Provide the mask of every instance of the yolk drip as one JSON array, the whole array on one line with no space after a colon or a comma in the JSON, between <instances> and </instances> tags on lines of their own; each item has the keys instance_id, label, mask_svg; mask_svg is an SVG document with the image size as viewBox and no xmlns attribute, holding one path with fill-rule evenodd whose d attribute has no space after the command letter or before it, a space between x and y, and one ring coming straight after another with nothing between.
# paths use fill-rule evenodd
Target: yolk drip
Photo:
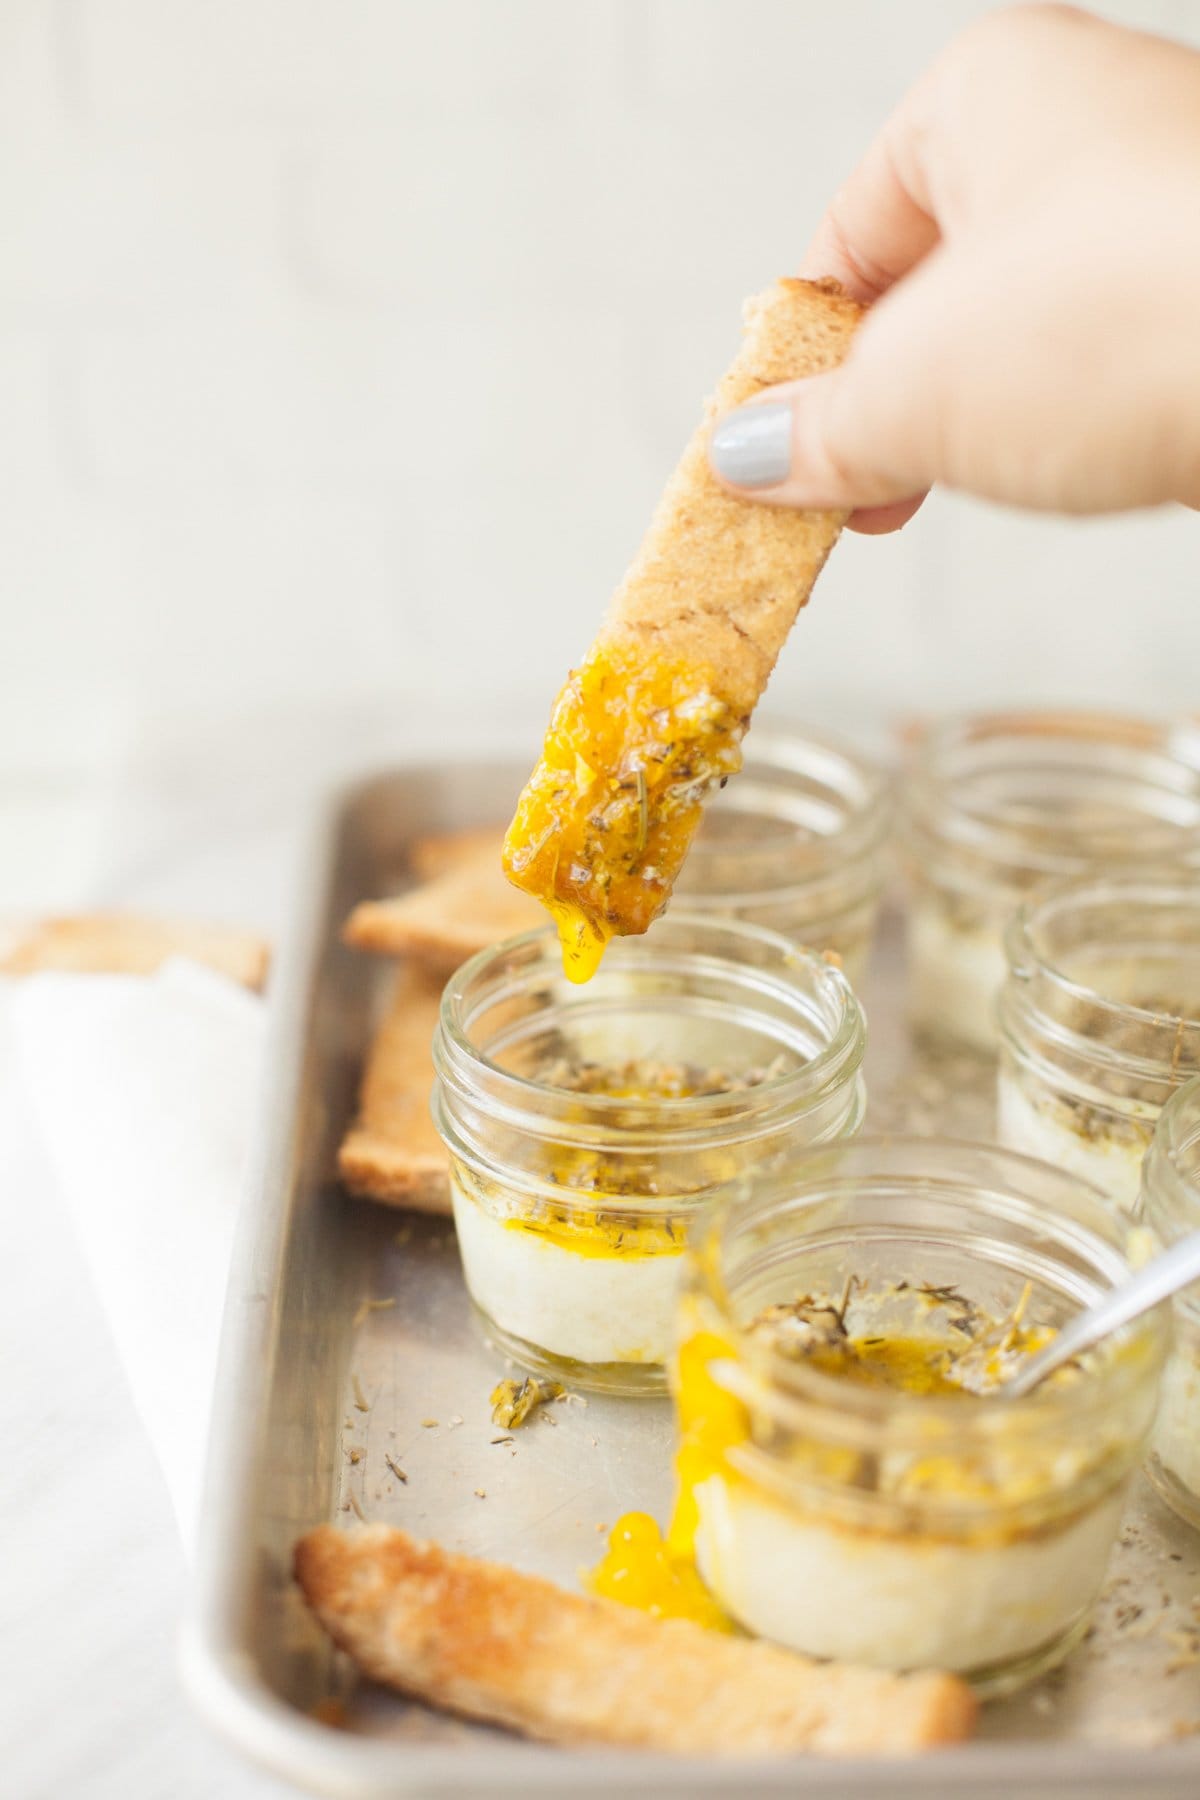
<instances>
[{"instance_id":1,"label":"yolk drip","mask_svg":"<svg viewBox=\"0 0 1200 1800\"><path fill-rule=\"evenodd\" d=\"M678 1483L674 1512L665 1541L652 1517L636 1512L623 1515L610 1532L608 1552L587 1579L590 1591L664 1617L682 1617L707 1627L729 1631L737 1629L706 1588L693 1562L697 1515L693 1490L720 1465L725 1450L747 1436L748 1424L744 1407L710 1377L711 1362L730 1353L730 1346L713 1333L698 1333L681 1346L676 1394L681 1440L676 1459Z\"/></svg>"},{"instance_id":2,"label":"yolk drip","mask_svg":"<svg viewBox=\"0 0 1200 1800\"><path fill-rule=\"evenodd\" d=\"M698 1514L694 1493L699 1484L723 1467L726 1452L749 1436L749 1420L745 1406L712 1377L713 1363L735 1356L734 1348L714 1332L696 1332L680 1348L676 1370L675 1395L680 1440L676 1456L677 1493L667 1539L673 1556L690 1560L694 1553Z\"/></svg>"},{"instance_id":3,"label":"yolk drip","mask_svg":"<svg viewBox=\"0 0 1200 1800\"><path fill-rule=\"evenodd\" d=\"M700 818L702 798L711 787L738 769L743 722L712 690L707 672L649 657L638 645L601 643L569 678L556 703L539 763L522 794L505 842L503 862L510 881L544 903L557 925L567 977L583 983L593 975L612 936L644 933L665 905Z\"/></svg>"},{"instance_id":4,"label":"yolk drip","mask_svg":"<svg viewBox=\"0 0 1200 1800\"><path fill-rule=\"evenodd\" d=\"M558 932L564 970L570 980L579 985L586 983L596 972L613 933L606 920L590 917L577 903L556 900L544 894L536 895L547 908ZM505 871L512 877L513 865L506 856Z\"/></svg>"},{"instance_id":5,"label":"yolk drip","mask_svg":"<svg viewBox=\"0 0 1200 1800\"><path fill-rule=\"evenodd\" d=\"M659 1618L681 1618L711 1629L730 1631L737 1629L710 1594L690 1560L676 1557L664 1542L656 1522L647 1513L635 1512L624 1514L611 1531L605 1556L585 1580L590 1592L648 1612Z\"/></svg>"}]
</instances>

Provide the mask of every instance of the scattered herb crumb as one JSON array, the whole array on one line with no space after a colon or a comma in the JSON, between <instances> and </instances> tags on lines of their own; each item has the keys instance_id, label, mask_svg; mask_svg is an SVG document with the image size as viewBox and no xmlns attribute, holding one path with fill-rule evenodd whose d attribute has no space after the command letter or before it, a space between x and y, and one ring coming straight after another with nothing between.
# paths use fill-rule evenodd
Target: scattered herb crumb
<instances>
[{"instance_id":1,"label":"scattered herb crumb","mask_svg":"<svg viewBox=\"0 0 1200 1800\"><path fill-rule=\"evenodd\" d=\"M353 1446L348 1449L348 1457L351 1465L355 1465L360 1462L363 1454L361 1447Z\"/></svg>"},{"instance_id":2,"label":"scattered herb crumb","mask_svg":"<svg viewBox=\"0 0 1200 1800\"><path fill-rule=\"evenodd\" d=\"M481 1499L486 1498L486 1490L480 1488L474 1489L475 1496Z\"/></svg>"},{"instance_id":3,"label":"scattered herb crumb","mask_svg":"<svg viewBox=\"0 0 1200 1800\"><path fill-rule=\"evenodd\" d=\"M354 1372L351 1377L355 1408L359 1411L364 1413L370 1410L369 1403L364 1394L358 1374Z\"/></svg>"},{"instance_id":4,"label":"scattered herb crumb","mask_svg":"<svg viewBox=\"0 0 1200 1800\"><path fill-rule=\"evenodd\" d=\"M514 1440L510 1434L496 1437L490 1440L491 1446L512 1444Z\"/></svg>"},{"instance_id":5,"label":"scattered herb crumb","mask_svg":"<svg viewBox=\"0 0 1200 1800\"><path fill-rule=\"evenodd\" d=\"M439 1423L438 1419L427 1417L420 1421L422 1428L429 1429L437 1428Z\"/></svg>"},{"instance_id":6,"label":"scattered herb crumb","mask_svg":"<svg viewBox=\"0 0 1200 1800\"><path fill-rule=\"evenodd\" d=\"M348 1489L347 1498L350 1509L353 1510L360 1521L365 1521L365 1516L362 1507L353 1489Z\"/></svg>"},{"instance_id":7,"label":"scattered herb crumb","mask_svg":"<svg viewBox=\"0 0 1200 1800\"><path fill-rule=\"evenodd\" d=\"M390 1454L384 1456L385 1464L395 1477L403 1484L407 1484L408 1480L407 1474L398 1464Z\"/></svg>"},{"instance_id":8,"label":"scattered herb crumb","mask_svg":"<svg viewBox=\"0 0 1200 1800\"><path fill-rule=\"evenodd\" d=\"M518 1428L539 1408L549 1402L565 1398L565 1389L557 1381L529 1377L519 1381L514 1378L503 1379L491 1392L492 1422L505 1429ZM543 1413L541 1417L550 1418L549 1413Z\"/></svg>"}]
</instances>

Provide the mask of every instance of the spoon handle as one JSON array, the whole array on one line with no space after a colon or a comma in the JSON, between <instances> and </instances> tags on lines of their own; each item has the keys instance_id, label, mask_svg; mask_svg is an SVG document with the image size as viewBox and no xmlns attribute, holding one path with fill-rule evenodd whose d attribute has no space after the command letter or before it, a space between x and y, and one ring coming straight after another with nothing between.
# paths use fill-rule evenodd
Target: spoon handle
<instances>
[{"instance_id":1,"label":"spoon handle","mask_svg":"<svg viewBox=\"0 0 1200 1800\"><path fill-rule=\"evenodd\" d=\"M1200 1279L1200 1230L1185 1236L1142 1268L1133 1277L1070 1321L1047 1347L1029 1359L1001 1388L1006 1397L1020 1397L1031 1392L1047 1375L1192 1282Z\"/></svg>"}]
</instances>

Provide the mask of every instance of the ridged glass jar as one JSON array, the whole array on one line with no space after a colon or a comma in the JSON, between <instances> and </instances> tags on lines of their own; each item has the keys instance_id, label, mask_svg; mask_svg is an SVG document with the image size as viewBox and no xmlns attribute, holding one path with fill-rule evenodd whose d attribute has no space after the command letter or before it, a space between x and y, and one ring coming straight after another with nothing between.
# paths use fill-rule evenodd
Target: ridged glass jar
<instances>
[{"instance_id":1,"label":"ridged glass jar","mask_svg":"<svg viewBox=\"0 0 1200 1800\"><path fill-rule=\"evenodd\" d=\"M1161 1495L1178 1515L1200 1531L1200 1282L1175 1296L1173 1338L1163 1382L1161 1401L1146 1472ZM1170 1244L1200 1229L1200 1077L1178 1091L1161 1112L1144 1166L1137 1211L1164 1244Z\"/></svg>"},{"instance_id":2,"label":"ridged glass jar","mask_svg":"<svg viewBox=\"0 0 1200 1800\"><path fill-rule=\"evenodd\" d=\"M713 1184L749 1172L757 1175L802 1145L852 1135L863 1120L865 1022L842 972L776 934L738 921L693 918L677 910L645 936L615 939L598 974L582 987L564 978L558 942L549 930L518 937L474 957L447 984L435 1044L434 1119L450 1153L452 1198L466 1284L490 1338L527 1367L568 1378L573 1386L636 1394L663 1390L681 1259L688 1233Z\"/></svg>"},{"instance_id":3,"label":"ridged glass jar","mask_svg":"<svg viewBox=\"0 0 1200 1800\"><path fill-rule=\"evenodd\" d=\"M1044 885L1103 867L1139 873L1200 865L1200 735L1195 728L1105 713L1029 712L988 714L945 723L928 732L910 761L905 792L903 832L908 879L910 1016L922 1036L989 1055L997 1048L996 998L1005 975L1003 933L1016 907Z\"/></svg>"},{"instance_id":4,"label":"ridged glass jar","mask_svg":"<svg viewBox=\"0 0 1200 1800\"><path fill-rule=\"evenodd\" d=\"M889 837L894 797L889 779L865 757L829 738L755 729L747 740L742 772L710 801L677 885L677 905L695 914L735 917L771 928L818 952L835 951L852 985L860 983L868 958L887 874Z\"/></svg>"},{"instance_id":5,"label":"ridged glass jar","mask_svg":"<svg viewBox=\"0 0 1200 1800\"><path fill-rule=\"evenodd\" d=\"M1009 926L1006 941L1008 972L1000 997L1001 1048L998 1069L998 1137L1008 1147L1047 1160L1094 1183L1114 1204L1130 1208L1137 1198L1142 1162L1163 1105L1200 1069L1200 879L1171 883L1103 876L1056 886L1022 908Z\"/></svg>"},{"instance_id":6,"label":"ridged glass jar","mask_svg":"<svg viewBox=\"0 0 1200 1800\"><path fill-rule=\"evenodd\" d=\"M677 1549L692 1530L697 1568L723 1609L748 1630L812 1655L896 1668L933 1667L961 1672L987 1695L1008 1691L1059 1659L1081 1637L1103 1580L1127 1485L1151 1424L1169 1323L1165 1306L1130 1328L1066 1382L1024 1398L865 1384L789 1346L783 1316L797 1303L837 1341L882 1346L931 1339L956 1355L982 1320L998 1322L994 1341L1003 1347L1018 1329L1038 1341L1129 1276L1133 1227L1081 1183L1056 1170L989 1147L893 1136L806 1152L779 1175L731 1190L708 1211L689 1248L673 1380L680 1422L680 1500L672 1533Z\"/></svg>"}]
</instances>

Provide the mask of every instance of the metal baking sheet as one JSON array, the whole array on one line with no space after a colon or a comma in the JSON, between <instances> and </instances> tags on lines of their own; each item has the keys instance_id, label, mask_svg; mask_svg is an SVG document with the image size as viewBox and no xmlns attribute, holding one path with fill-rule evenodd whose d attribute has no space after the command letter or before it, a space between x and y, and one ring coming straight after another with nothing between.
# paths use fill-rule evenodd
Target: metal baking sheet
<instances>
[{"instance_id":1,"label":"metal baking sheet","mask_svg":"<svg viewBox=\"0 0 1200 1800\"><path fill-rule=\"evenodd\" d=\"M604 1526L635 1505L664 1516L670 1497L671 1420L667 1403L582 1398L553 1406L503 1444L489 1417L488 1392L506 1366L480 1339L465 1297L450 1222L421 1220L342 1195L333 1173L384 971L340 945L339 927L354 900L403 885L407 845L415 834L500 819L524 771L513 766L405 768L358 783L323 809L272 984L272 1030L260 1130L228 1301L197 1576L181 1647L185 1680L202 1713L250 1756L311 1792L345 1796L549 1794L904 1796L1200 1795L1200 1660L1189 1649L1200 1621L1200 1541L1138 1479L1092 1635L1067 1664L1019 1696L986 1709L975 1744L913 1761L720 1763L541 1748L357 1684L301 1605L288 1574L293 1541L318 1521L380 1520L571 1584L601 1553ZM991 1135L991 1076L982 1066L921 1058L906 1039L896 910L888 912L863 993L871 1026L867 1070L874 1128ZM395 1300L388 1309L363 1309L369 1299Z\"/></svg>"}]
</instances>

